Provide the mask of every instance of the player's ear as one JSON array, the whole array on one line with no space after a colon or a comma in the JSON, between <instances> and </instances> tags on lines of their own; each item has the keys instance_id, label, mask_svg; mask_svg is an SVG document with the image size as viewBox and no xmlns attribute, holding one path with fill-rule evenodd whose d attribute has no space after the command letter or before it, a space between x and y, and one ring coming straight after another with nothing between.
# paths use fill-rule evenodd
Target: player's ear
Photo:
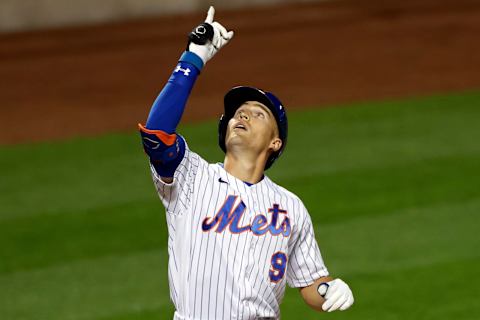
<instances>
[{"instance_id":1,"label":"player's ear","mask_svg":"<svg viewBox=\"0 0 480 320\"><path fill-rule=\"evenodd\" d=\"M282 144L282 140L280 138L276 137L271 141L270 145L270 149L274 152L276 152L281 149Z\"/></svg>"}]
</instances>

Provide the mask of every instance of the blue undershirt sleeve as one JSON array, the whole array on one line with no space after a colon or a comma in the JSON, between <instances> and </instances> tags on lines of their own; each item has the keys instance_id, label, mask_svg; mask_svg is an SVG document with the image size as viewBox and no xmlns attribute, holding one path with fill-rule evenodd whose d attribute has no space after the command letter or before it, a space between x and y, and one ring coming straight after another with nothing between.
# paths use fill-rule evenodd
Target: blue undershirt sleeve
<instances>
[{"instance_id":1,"label":"blue undershirt sleeve","mask_svg":"<svg viewBox=\"0 0 480 320\"><path fill-rule=\"evenodd\" d=\"M203 67L203 61L195 54L191 52L184 52L181 57L169 80L156 99L150 111L145 127L140 126L145 151L150 158L152 164L159 175L163 177L173 177L175 171L178 166L184 157L186 146L185 142L181 136L176 134L176 129L184 112L185 106L194 84Z\"/></svg>"},{"instance_id":2,"label":"blue undershirt sleeve","mask_svg":"<svg viewBox=\"0 0 480 320\"><path fill-rule=\"evenodd\" d=\"M175 132L182 116L189 96L195 82L203 66L203 62L196 54L186 51L181 57L169 80L156 99L152 107L146 123L146 128L153 130L161 130L167 133L171 134Z\"/></svg>"}]
</instances>

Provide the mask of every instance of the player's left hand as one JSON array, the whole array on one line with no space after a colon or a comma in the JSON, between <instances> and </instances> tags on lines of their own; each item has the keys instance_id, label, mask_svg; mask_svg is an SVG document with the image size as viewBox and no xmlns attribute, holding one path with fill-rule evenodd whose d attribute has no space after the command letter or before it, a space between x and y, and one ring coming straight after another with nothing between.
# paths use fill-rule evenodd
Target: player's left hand
<instances>
[{"instance_id":1,"label":"player's left hand","mask_svg":"<svg viewBox=\"0 0 480 320\"><path fill-rule=\"evenodd\" d=\"M324 311L331 312L336 310L340 310L342 311L347 309L353 304L354 300L352 292L348 285L344 281L340 279L336 279L334 280L320 284L317 290L320 295L325 298L325 302L323 303L322 308Z\"/></svg>"},{"instance_id":2,"label":"player's left hand","mask_svg":"<svg viewBox=\"0 0 480 320\"><path fill-rule=\"evenodd\" d=\"M234 34L234 31L229 31L214 19L215 10L213 6L211 6L208 11L205 22L196 27L189 35L189 41L186 49L196 54L203 60L204 64L208 61L224 46L231 40Z\"/></svg>"}]
</instances>

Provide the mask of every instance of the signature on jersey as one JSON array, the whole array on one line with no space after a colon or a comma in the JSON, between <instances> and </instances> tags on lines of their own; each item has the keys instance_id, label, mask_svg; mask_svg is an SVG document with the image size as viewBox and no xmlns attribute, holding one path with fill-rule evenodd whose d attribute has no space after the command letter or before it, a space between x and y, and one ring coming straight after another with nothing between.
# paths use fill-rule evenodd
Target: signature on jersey
<instances>
[{"instance_id":1,"label":"signature on jersey","mask_svg":"<svg viewBox=\"0 0 480 320\"><path fill-rule=\"evenodd\" d=\"M268 208L268 213L272 213L269 221L265 214L257 214L250 225L239 226L240 221L246 209L245 205L242 200L238 205L234 207L236 201L239 196L229 195L222 206L218 211L214 217L206 217L202 223L202 230L206 232L213 230L218 233L223 232L228 226L230 233L239 233L251 231L254 234L260 236L269 233L274 236L282 235L287 238L291 232L290 218L287 215L287 211L280 208L278 204L273 204L272 208ZM279 224L279 218L283 216L283 220Z\"/></svg>"}]
</instances>

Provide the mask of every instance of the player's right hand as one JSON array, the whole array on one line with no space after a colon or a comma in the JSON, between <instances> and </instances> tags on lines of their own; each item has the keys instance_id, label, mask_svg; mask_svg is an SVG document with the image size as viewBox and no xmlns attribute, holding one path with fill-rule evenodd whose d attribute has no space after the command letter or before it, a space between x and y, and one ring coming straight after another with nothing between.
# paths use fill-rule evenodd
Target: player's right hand
<instances>
[{"instance_id":1,"label":"player's right hand","mask_svg":"<svg viewBox=\"0 0 480 320\"><path fill-rule=\"evenodd\" d=\"M317 290L320 295L325 298L325 302L323 303L322 308L324 311L331 312L336 310L340 310L342 311L347 309L353 304L354 300L352 292L349 286L341 279L337 278L337 279L324 283L320 284Z\"/></svg>"},{"instance_id":2,"label":"player's right hand","mask_svg":"<svg viewBox=\"0 0 480 320\"><path fill-rule=\"evenodd\" d=\"M203 60L204 64L208 61L224 46L229 42L235 33L232 31L227 31L220 23L213 21L215 12L214 6L211 6L208 11L205 22L193 29L189 36L189 41L186 49L196 54Z\"/></svg>"}]
</instances>

